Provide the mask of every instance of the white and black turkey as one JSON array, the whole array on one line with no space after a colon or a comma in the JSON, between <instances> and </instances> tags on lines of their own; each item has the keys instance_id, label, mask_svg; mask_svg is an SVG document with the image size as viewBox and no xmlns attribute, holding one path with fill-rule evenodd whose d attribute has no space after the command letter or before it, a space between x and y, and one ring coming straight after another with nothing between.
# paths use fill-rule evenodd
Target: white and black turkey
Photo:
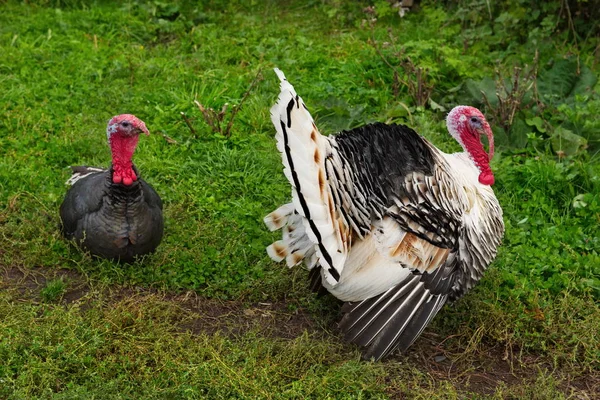
<instances>
[{"instance_id":1,"label":"white and black turkey","mask_svg":"<svg viewBox=\"0 0 600 400\"><path fill-rule=\"evenodd\" d=\"M112 163L109 169L86 167L72 167L74 175L66 182L71 185L60 208L63 235L68 239L73 239L84 249L97 256L129 262L140 256L154 251L161 241L163 233L162 201L154 189L142 179L132 162L132 157L138 142L140 133L149 134L144 122L129 113L113 117L108 123L107 132L108 141L112 154Z\"/></svg>"},{"instance_id":2,"label":"white and black turkey","mask_svg":"<svg viewBox=\"0 0 600 400\"><path fill-rule=\"evenodd\" d=\"M277 148L282 154L284 172L292 187L292 202L284 205L264 218L270 230L283 229L283 238L267 248L269 256L277 262L285 259L290 268L303 261L310 270L314 285L322 286L345 303L340 327L349 341L364 347L364 358L379 360L396 349L407 350L446 302L461 297L478 282L495 256L504 232L502 210L491 187L494 177L489 165L493 152L493 138L491 128L480 111L472 107L460 106L453 109L447 116L448 131L465 149L462 153L446 154L405 125L375 123L327 137L320 134L303 102L281 72L275 69L282 83L278 101L270 111L276 129ZM489 139L489 155L479 138L484 133Z\"/></svg>"}]
</instances>

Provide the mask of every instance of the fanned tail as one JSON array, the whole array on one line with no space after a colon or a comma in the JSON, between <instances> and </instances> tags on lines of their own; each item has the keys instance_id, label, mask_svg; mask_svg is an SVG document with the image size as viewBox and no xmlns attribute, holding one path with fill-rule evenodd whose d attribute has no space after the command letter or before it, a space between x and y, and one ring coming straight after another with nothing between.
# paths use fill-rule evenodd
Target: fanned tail
<instances>
[{"instance_id":1,"label":"fanned tail","mask_svg":"<svg viewBox=\"0 0 600 400\"><path fill-rule=\"evenodd\" d=\"M379 295L357 303L347 303L342 310L345 314L340 323L340 327L348 340L366 348L363 358L379 360L397 349L404 351L413 343L445 303L448 295L433 295L422 280L420 275L414 274L409 276L402 282Z\"/></svg>"},{"instance_id":2,"label":"fanned tail","mask_svg":"<svg viewBox=\"0 0 600 400\"><path fill-rule=\"evenodd\" d=\"M64 184L71 186L75 184L76 182L89 176L96 173L105 172L106 170L101 168L84 166L69 166L72 170L72 176Z\"/></svg>"},{"instance_id":3,"label":"fanned tail","mask_svg":"<svg viewBox=\"0 0 600 400\"><path fill-rule=\"evenodd\" d=\"M347 254L349 245L347 235L342 234L346 229L337 217L332 196L328 186L324 163L326 155L332 150L328 140L321 135L316 127L312 118L302 100L280 70L274 69L281 82L281 91L277 103L271 108L271 117L276 130L277 148L281 152L285 175L292 186L292 204L301 218L306 235L315 248L316 256L325 272L325 279L334 286L339 280ZM283 252L275 254L283 256Z\"/></svg>"}]
</instances>

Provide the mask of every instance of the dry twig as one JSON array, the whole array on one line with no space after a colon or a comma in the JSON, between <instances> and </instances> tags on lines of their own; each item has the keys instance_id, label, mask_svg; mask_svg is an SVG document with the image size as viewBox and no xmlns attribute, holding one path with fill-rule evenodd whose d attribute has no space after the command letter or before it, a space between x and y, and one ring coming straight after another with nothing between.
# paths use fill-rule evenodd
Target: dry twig
<instances>
[{"instance_id":1,"label":"dry twig","mask_svg":"<svg viewBox=\"0 0 600 400\"><path fill-rule=\"evenodd\" d=\"M196 132L192 125L187 117L184 112L182 112L180 113L186 124L192 133L195 138L196 136Z\"/></svg>"},{"instance_id":2,"label":"dry twig","mask_svg":"<svg viewBox=\"0 0 600 400\"><path fill-rule=\"evenodd\" d=\"M496 106L492 105L484 91L481 91L484 102L493 119L505 132L509 137L511 128L513 124L516 113L527 106L523 106L523 100L526 94L533 89L533 98L541 113L545 105L540 101L537 86L538 60L538 52L536 50L532 68L526 68L523 75L523 68L515 67L511 76L511 83L509 88L497 68L495 71L498 103Z\"/></svg>"},{"instance_id":3,"label":"dry twig","mask_svg":"<svg viewBox=\"0 0 600 400\"><path fill-rule=\"evenodd\" d=\"M248 97L250 93L263 78L260 69L257 74L237 105L232 106L228 121L224 124L225 117L229 106L226 102L219 113L212 108L203 106L198 100L194 100L194 102L202 114L205 121L211 128L213 132L220 134L226 137L230 137L233 124L235 117ZM184 113L181 113L184 119L194 134L195 133Z\"/></svg>"},{"instance_id":4,"label":"dry twig","mask_svg":"<svg viewBox=\"0 0 600 400\"><path fill-rule=\"evenodd\" d=\"M384 56L375 39L373 25L371 25L371 38L370 42L381 59L392 69L394 73L392 90L395 98L398 98L401 85L407 88L409 95L414 99L416 106L425 106L429 101L434 86L433 82L428 79L428 70L421 67L417 67L409 57L405 55L405 49L401 47L393 53L401 70L395 66ZM396 39L393 35L391 30L388 31L392 47L396 48ZM405 75L406 79L400 77Z\"/></svg>"}]
</instances>

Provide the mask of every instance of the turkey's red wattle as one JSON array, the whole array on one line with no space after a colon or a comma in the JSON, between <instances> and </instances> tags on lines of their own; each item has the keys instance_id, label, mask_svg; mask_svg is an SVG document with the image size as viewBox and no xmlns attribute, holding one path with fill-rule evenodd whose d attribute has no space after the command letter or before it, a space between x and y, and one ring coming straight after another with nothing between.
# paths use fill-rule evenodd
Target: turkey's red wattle
<instances>
[{"instance_id":1,"label":"turkey's red wattle","mask_svg":"<svg viewBox=\"0 0 600 400\"><path fill-rule=\"evenodd\" d=\"M493 174L490 172L482 172L479 177L479 182L482 184L491 186L492 185L495 183L495 179Z\"/></svg>"},{"instance_id":2,"label":"turkey's red wattle","mask_svg":"<svg viewBox=\"0 0 600 400\"><path fill-rule=\"evenodd\" d=\"M471 133L462 134L461 136L465 149L468 151L472 159L480 171L480 174L478 179L481 184L488 185L493 185L495 181L493 173L489 165L489 155L485 151L483 145L480 140L479 135L475 135Z\"/></svg>"},{"instance_id":3,"label":"turkey's red wattle","mask_svg":"<svg viewBox=\"0 0 600 400\"><path fill-rule=\"evenodd\" d=\"M139 139L139 135L131 136L127 136L117 133L110 135L110 144L112 155L113 177L112 176L113 183L121 183L127 186L131 185L138 179L137 176L133 170L132 157Z\"/></svg>"}]
</instances>

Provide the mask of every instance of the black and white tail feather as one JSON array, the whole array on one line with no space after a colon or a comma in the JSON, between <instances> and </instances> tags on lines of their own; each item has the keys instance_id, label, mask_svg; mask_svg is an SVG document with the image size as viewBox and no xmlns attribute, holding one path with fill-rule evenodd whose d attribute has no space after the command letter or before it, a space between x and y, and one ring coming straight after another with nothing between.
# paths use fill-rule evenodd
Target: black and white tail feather
<instances>
[{"instance_id":1,"label":"black and white tail feather","mask_svg":"<svg viewBox=\"0 0 600 400\"><path fill-rule=\"evenodd\" d=\"M502 212L491 190L492 213L490 220L475 228L486 241L471 238L463 217L463 210L473 207L455 189L447 173L448 167L442 153L408 127L397 125L372 124L335 136L324 137L320 134L303 102L280 70L274 69L281 81L281 92L278 100L271 110L272 121L276 129L277 148L281 152L285 175L292 186L292 202L284 205L265 217L264 221L270 230L283 229L283 238L266 248L269 256L277 262L284 260L291 267L303 261L311 271L311 287L322 286L345 303L340 327L348 340L366 348L364 358L379 360L397 349L404 351L414 342L446 302L461 296L471 287L494 257L503 231Z\"/></svg>"}]
</instances>

